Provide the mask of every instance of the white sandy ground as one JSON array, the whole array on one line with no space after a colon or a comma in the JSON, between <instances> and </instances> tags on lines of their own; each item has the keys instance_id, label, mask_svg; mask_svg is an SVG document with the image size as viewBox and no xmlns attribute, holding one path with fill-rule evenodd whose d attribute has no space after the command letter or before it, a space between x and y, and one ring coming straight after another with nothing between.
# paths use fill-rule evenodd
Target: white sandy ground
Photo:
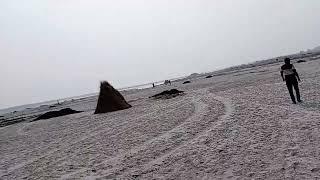
<instances>
[{"instance_id":1,"label":"white sandy ground","mask_svg":"<svg viewBox=\"0 0 320 180\"><path fill-rule=\"evenodd\" d=\"M87 110L86 112L47 120L14 124L0 129L0 179L320 179L320 60L295 65L301 75L302 83L300 84L303 103L295 105L291 104L285 85L279 76L279 64L247 69L230 74L206 79L191 80L191 84L182 85L182 82L177 82L170 87L166 86L126 93L126 97L134 107L121 111L99 115L93 115L94 101L83 100L70 107L81 110ZM173 87L186 91L185 95L166 100L154 100L147 97L156 93Z\"/></svg>"}]
</instances>

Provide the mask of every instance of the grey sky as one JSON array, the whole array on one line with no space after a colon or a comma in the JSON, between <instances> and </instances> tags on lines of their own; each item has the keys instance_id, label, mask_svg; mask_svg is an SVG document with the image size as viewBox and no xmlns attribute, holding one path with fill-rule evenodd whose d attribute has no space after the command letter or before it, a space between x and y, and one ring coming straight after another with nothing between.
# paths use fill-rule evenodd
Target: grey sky
<instances>
[{"instance_id":1,"label":"grey sky","mask_svg":"<svg viewBox=\"0 0 320 180\"><path fill-rule=\"evenodd\" d=\"M229 66L285 54L293 53L320 45L320 0L184 0L44 0L30 0L26 1L10 0L0 0L0 108L90 93L98 91L99 80L108 80L117 87L128 86L185 75L195 72L209 71Z\"/></svg>"}]
</instances>

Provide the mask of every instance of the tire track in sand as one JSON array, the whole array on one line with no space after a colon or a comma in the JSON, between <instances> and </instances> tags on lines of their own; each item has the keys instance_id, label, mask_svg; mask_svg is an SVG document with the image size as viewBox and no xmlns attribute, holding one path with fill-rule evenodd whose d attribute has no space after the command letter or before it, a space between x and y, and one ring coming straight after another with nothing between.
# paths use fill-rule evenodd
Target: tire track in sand
<instances>
[{"instance_id":1,"label":"tire track in sand","mask_svg":"<svg viewBox=\"0 0 320 180\"><path fill-rule=\"evenodd\" d=\"M28 165L33 163L62 150L67 151L70 149L72 149L73 145L75 145L89 138L96 136L101 133L105 132L109 130L108 128L100 130L98 130L102 128L101 127L97 127L86 135L80 138L79 138L74 142L70 144L63 144L62 147L54 149L41 156L34 158L32 158L24 162L18 164L14 166L9 168L6 172L2 172L2 174L0 174L0 178L11 174L13 172ZM137 119L153 115L159 113L159 111L162 113L167 113L168 111L163 111L163 109L160 109L153 112L139 116L139 117L132 119L129 121L133 121ZM186 100L185 98L179 101L175 102L174 102L165 107L166 109L169 108L170 110L169 111L173 111L177 109L178 108L175 108L171 109L170 108L175 106ZM129 123L126 120L125 122L118 125L118 126L122 126ZM58 159L53 162L56 162L62 159ZM67 158L68 157L64 157L63 159ZM79 153L81 150L80 148ZM178 109L180 107L179 105Z\"/></svg>"},{"instance_id":2,"label":"tire track in sand","mask_svg":"<svg viewBox=\"0 0 320 180\"><path fill-rule=\"evenodd\" d=\"M229 99L224 98L220 96L214 96L211 92L210 96L214 99L218 101L223 103L225 112L224 115L220 116L218 122L214 123L214 125L212 126L207 127L206 129L198 134L193 138L186 142L176 147L170 151L145 164L143 166L141 169L146 170L158 164L161 164L164 160L168 158L175 153L187 146L201 137L206 135L208 133L213 129L221 125L224 123L231 117L234 110L232 103ZM134 171L130 170L131 174L135 174Z\"/></svg>"},{"instance_id":3,"label":"tire track in sand","mask_svg":"<svg viewBox=\"0 0 320 180\"><path fill-rule=\"evenodd\" d=\"M108 169L102 172L103 178L109 178L114 177L120 173L122 175L129 172L133 172L138 169L145 169L160 162L188 144L211 131L213 127L212 123L215 127L220 125L232 115L233 111L233 106L230 100L219 96L215 96L211 93L209 93L209 98L216 100L223 104L224 108L224 115L218 116L213 120L206 122L202 122L204 117L209 113L208 108L210 106L199 98L197 99L193 99L193 104L195 104L196 110L194 114L187 119L184 123L162 135L144 143L142 146L135 147L130 151L112 158L108 159L100 164L94 165L94 169ZM198 129L194 132L192 131L193 123L199 124L204 123L202 127ZM77 172L72 172L61 177L62 179L69 178L77 174ZM90 169L80 169L78 172L79 174L90 171ZM201 95L203 96L203 92Z\"/></svg>"},{"instance_id":4,"label":"tire track in sand","mask_svg":"<svg viewBox=\"0 0 320 180\"><path fill-rule=\"evenodd\" d=\"M95 167L99 166L103 166L107 163L119 162L122 159L131 154L139 153L142 150L148 148L148 145L152 144L152 143L157 141L157 139L168 138L170 138L169 133L171 132L175 132L178 127L182 126L184 122L188 121L189 120L185 120L183 123L174 128L151 139L147 141L141 145L136 146L131 149L130 150L116 156L107 159L101 163L94 165ZM192 117L196 114L197 114L204 109L202 108L205 106L207 106L202 103L196 103L201 100L198 98L194 98L191 103L194 104L195 104L195 111L191 116ZM68 173L61 176L60 179L66 179L70 178L74 175L88 171L90 169L84 168L82 168L78 170L77 171ZM170 111L175 111L179 108L183 106L184 105L180 106ZM190 104L190 102L186 103L189 104ZM169 107L166 108L170 109ZM190 117L189 118L186 119L190 119Z\"/></svg>"},{"instance_id":5,"label":"tire track in sand","mask_svg":"<svg viewBox=\"0 0 320 180\"><path fill-rule=\"evenodd\" d=\"M105 162L110 161L115 161L113 160L119 159L125 154L129 154L135 152L135 150L141 146L143 146L146 144L148 144L154 141L154 139L155 139L168 133L168 131L172 131L176 126L171 129L154 137L153 138L148 140L141 145L141 144L130 149L131 150L126 151L121 154L114 156L116 157L111 157L101 163L96 164L95 166L103 165ZM81 168L76 171L71 172L67 174L62 175L60 178L61 179L67 179L72 177L72 176L86 171L90 169L87 168ZM170 106L168 107L165 108L170 110L164 111L162 114L164 113L173 112L180 108L190 104L190 102L185 103L175 108L171 109L170 108ZM123 132L119 132L119 133L112 135L113 137L117 135L118 134L120 134ZM127 129L130 129L132 127L127 127ZM196 108L195 111L197 111L197 107L194 108ZM175 104L179 104L180 100L179 102ZM180 126L181 124L177 125ZM159 115L158 113L157 116ZM193 113L195 113L194 111ZM184 120L183 122L185 122Z\"/></svg>"}]
</instances>

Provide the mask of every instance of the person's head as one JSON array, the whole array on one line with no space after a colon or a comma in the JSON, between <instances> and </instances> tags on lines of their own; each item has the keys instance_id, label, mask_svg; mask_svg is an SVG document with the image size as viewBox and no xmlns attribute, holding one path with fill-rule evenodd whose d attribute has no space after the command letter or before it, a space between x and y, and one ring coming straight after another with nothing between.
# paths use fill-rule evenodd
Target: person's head
<instances>
[{"instance_id":1,"label":"person's head","mask_svg":"<svg viewBox=\"0 0 320 180\"><path fill-rule=\"evenodd\" d=\"M284 60L285 64L290 64L290 58L285 58Z\"/></svg>"}]
</instances>

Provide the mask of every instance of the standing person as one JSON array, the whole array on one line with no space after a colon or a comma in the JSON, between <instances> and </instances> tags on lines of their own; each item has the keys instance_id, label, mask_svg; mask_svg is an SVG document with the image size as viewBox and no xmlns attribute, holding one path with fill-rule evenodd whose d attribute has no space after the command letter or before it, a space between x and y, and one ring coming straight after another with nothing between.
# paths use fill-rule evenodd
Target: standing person
<instances>
[{"instance_id":1,"label":"standing person","mask_svg":"<svg viewBox=\"0 0 320 180\"><path fill-rule=\"evenodd\" d=\"M281 76L284 82L285 80L291 98L293 103L296 104L296 100L294 95L293 92L293 88L295 89L298 103L299 102L301 102L299 89L298 82L299 81L300 83L300 78L295 68L290 62L290 58L285 58L284 62L286 63L282 66L281 67Z\"/></svg>"}]
</instances>

